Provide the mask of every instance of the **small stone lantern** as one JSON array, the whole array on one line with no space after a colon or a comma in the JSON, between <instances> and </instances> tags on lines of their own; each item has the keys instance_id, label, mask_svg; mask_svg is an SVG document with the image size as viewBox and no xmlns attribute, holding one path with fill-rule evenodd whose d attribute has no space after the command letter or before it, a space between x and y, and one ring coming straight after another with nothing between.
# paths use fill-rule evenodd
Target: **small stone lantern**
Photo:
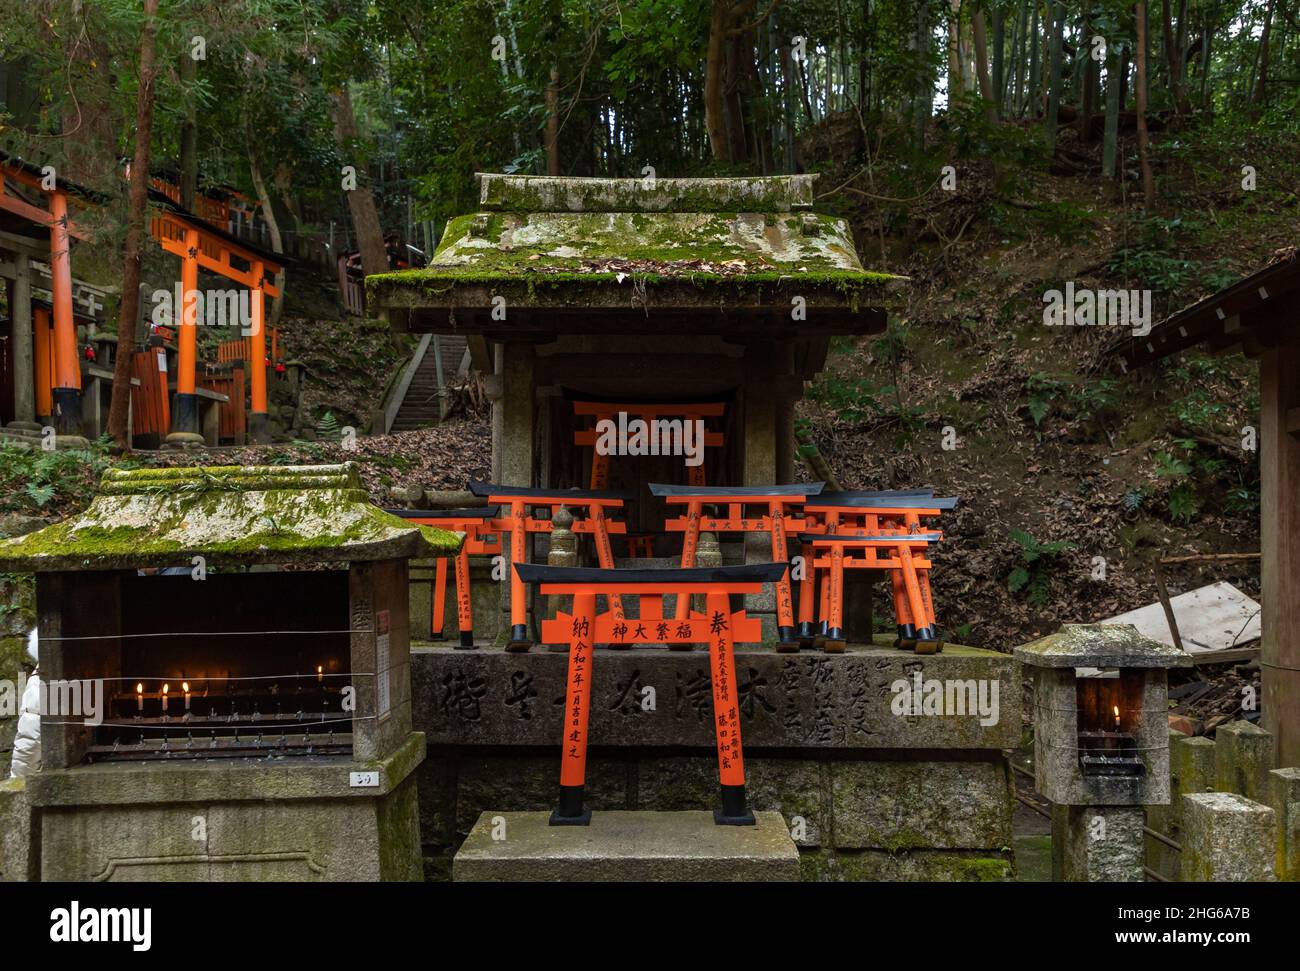
<instances>
[{"instance_id":1,"label":"small stone lantern","mask_svg":"<svg viewBox=\"0 0 1300 971\"><path fill-rule=\"evenodd\" d=\"M1035 789L1065 810L1062 826L1054 816L1053 844L1065 854L1060 878L1091 880L1142 880L1144 806L1170 803L1170 774L1168 734L1168 668L1189 665L1187 654L1140 634L1132 625L1066 625L1054 634L1015 649L1014 656L1033 671Z\"/></svg>"}]
</instances>

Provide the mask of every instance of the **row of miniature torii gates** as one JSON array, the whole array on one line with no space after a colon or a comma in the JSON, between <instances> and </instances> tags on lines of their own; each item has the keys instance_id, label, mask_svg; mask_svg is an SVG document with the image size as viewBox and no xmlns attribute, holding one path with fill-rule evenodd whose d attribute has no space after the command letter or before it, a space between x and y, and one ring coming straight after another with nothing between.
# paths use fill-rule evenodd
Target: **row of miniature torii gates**
<instances>
[{"instance_id":1,"label":"row of miniature torii gates","mask_svg":"<svg viewBox=\"0 0 1300 971\"><path fill-rule=\"evenodd\" d=\"M467 539L454 560L459 648L474 649L469 555L500 555L508 534L511 558L511 630L505 649L525 652L533 645L528 633L525 584L535 584L543 595L572 598L572 608L540 623L542 642L569 645L559 804L552 825L584 825L591 819L583 805L589 707L595 644L616 648L657 645L688 650L697 643L708 643L722 806L714 815L718 824L749 825L755 820L746 807L734 646L761 641L761 622L731 607L731 596L758 594L765 583L775 584L779 651L819 646L828 653L844 652L844 574L847 569L883 570L890 577L898 645L927 655L943 647L931 591L929 550L943 535L921 523L955 507L957 501L922 490L822 493L823 483L746 487L650 485L650 492L684 513L665 522L666 530L684 535L679 569L615 569L609 536L626 533L626 524L610 518L631 496L608 490L546 490L471 482L470 491L488 502L486 507L452 510L391 510L411 521L463 532ZM699 541L702 533L763 533L771 538L772 562L739 566L698 567ZM444 557L436 562L432 598L431 636L443 637L448 562ZM592 536L599 568L555 565L574 562L575 545L564 534ZM552 547L547 566L527 563L528 534L549 533ZM788 549L790 535L800 543L797 619ZM639 598L638 616L628 617L622 603L625 595ZM671 618L664 607L668 596L676 597ZM606 597L606 610L597 613L597 596ZM692 609L701 599L705 610Z\"/></svg>"},{"instance_id":2,"label":"row of miniature torii gates","mask_svg":"<svg viewBox=\"0 0 1300 971\"><path fill-rule=\"evenodd\" d=\"M34 224L48 227L50 238L51 310L47 322L44 307L37 310L35 380L49 383L50 416L59 434L81 434L81 377L74 313L71 255L72 240L89 237L70 217L69 197L74 194L83 205L95 205L89 193L63 180L54 180L30 166L8 161L0 165L0 207ZM197 329L200 319L199 269L204 269L250 289L249 360L257 365L266 361L265 298L281 294L273 280L283 269L282 265L218 232L197 217L162 208L150 214L150 234L165 251L180 258L182 301L178 321L176 394L171 410L171 441L201 442L196 384L197 358ZM265 366L252 366L250 381L251 413L248 430L255 441L265 440L267 425L267 386ZM4 191L6 179L48 198L46 210ZM48 328L51 334L47 352L41 339Z\"/></svg>"}]
</instances>

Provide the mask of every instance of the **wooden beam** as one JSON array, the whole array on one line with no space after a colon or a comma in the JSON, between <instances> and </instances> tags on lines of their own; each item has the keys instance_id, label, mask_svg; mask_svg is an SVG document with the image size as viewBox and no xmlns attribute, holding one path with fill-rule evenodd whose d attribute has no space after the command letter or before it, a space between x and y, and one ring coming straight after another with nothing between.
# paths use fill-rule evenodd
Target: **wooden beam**
<instances>
[{"instance_id":1,"label":"wooden beam","mask_svg":"<svg viewBox=\"0 0 1300 971\"><path fill-rule=\"evenodd\" d=\"M1294 341L1268 351L1260 361L1260 447L1261 487L1262 710L1263 726L1274 735L1277 766L1300 765L1300 437L1288 433L1294 413L1300 408L1300 342Z\"/></svg>"}]
</instances>

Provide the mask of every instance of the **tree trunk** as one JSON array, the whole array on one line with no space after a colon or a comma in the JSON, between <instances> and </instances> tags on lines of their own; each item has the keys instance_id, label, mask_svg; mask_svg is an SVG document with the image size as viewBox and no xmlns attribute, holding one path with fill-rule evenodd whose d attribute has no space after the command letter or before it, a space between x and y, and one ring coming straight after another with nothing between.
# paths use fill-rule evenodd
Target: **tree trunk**
<instances>
[{"instance_id":1,"label":"tree trunk","mask_svg":"<svg viewBox=\"0 0 1300 971\"><path fill-rule=\"evenodd\" d=\"M196 204L198 168L197 141L197 106L192 87L197 79L197 64L188 49L180 55L179 74L185 88L184 113L180 128L179 162L180 174L180 204L188 210L194 213Z\"/></svg>"},{"instance_id":2,"label":"tree trunk","mask_svg":"<svg viewBox=\"0 0 1300 971\"><path fill-rule=\"evenodd\" d=\"M1049 144L1055 149L1060 103L1061 75L1064 20L1064 11L1059 0L1052 0L1049 6L1051 19L1047 115L1046 121Z\"/></svg>"},{"instance_id":3,"label":"tree trunk","mask_svg":"<svg viewBox=\"0 0 1300 971\"><path fill-rule=\"evenodd\" d=\"M1039 53L1041 48L1038 40L1039 26L1039 12L1037 3L1033 3L1032 23L1028 39L1030 54L1030 62L1029 66L1027 108L1032 107L1031 117L1038 117L1041 93L1040 84L1041 75Z\"/></svg>"},{"instance_id":4,"label":"tree trunk","mask_svg":"<svg viewBox=\"0 0 1300 971\"><path fill-rule=\"evenodd\" d=\"M1251 118L1258 118L1265 104L1266 98L1266 88L1270 49L1270 37L1274 6L1274 0L1269 0L1266 7L1264 24L1259 43L1258 69L1255 86L1251 99Z\"/></svg>"},{"instance_id":5,"label":"tree trunk","mask_svg":"<svg viewBox=\"0 0 1300 971\"><path fill-rule=\"evenodd\" d=\"M716 162L729 162L726 128L724 116L723 75L725 66L724 47L727 24L728 0L713 0L712 4L706 57L704 95L705 121L712 157Z\"/></svg>"},{"instance_id":6,"label":"tree trunk","mask_svg":"<svg viewBox=\"0 0 1300 971\"><path fill-rule=\"evenodd\" d=\"M249 161L250 175L269 234L272 251L277 254L283 254L283 241L270 196L257 157L251 132L246 132ZM283 270L276 275L275 284L280 294L273 299L268 325L278 323L283 309Z\"/></svg>"},{"instance_id":7,"label":"tree trunk","mask_svg":"<svg viewBox=\"0 0 1300 971\"><path fill-rule=\"evenodd\" d=\"M131 431L128 426L131 368L135 348L142 264L142 250L149 185L150 143L152 131L156 73L155 62L155 35L158 0L143 0L143 20L139 45L139 62L134 149L129 186L127 230L124 251L121 300L118 309L118 328L113 381L107 433L123 449L131 448Z\"/></svg>"},{"instance_id":8,"label":"tree trunk","mask_svg":"<svg viewBox=\"0 0 1300 971\"><path fill-rule=\"evenodd\" d=\"M972 35L975 57L976 71L981 97L985 102L985 110L986 120L994 124L997 120L997 102L992 81L990 77L985 19L983 10L975 10L972 14Z\"/></svg>"},{"instance_id":9,"label":"tree trunk","mask_svg":"<svg viewBox=\"0 0 1300 971\"><path fill-rule=\"evenodd\" d=\"M1188 109L1183 92L1182 77L1182 53L1175 40L1172 18L1172 0L1162 0L1162 20L1163 40L1165 49L1170 93L1177 114L1186 114Z\"/></svg>"},{"instance_id":10,"label":"tree trunk","mask_svg":"<svg viewBox=\"0 0 1300 971\"><path fill-rule=\"evenodd\" d=\"M1121 72L1126 71L1127 67L1123 57L1123 45L1115 45L1108 53L1108 62L1103 150L1103 175L1108 178L1114 178L1116 174L1119 117L1122 107L1121 99L1124 84Z\"/></svg>"},{"instance_id":11,"label":"tree trunk","mask_svg":"<svg viewBox=\"0 0 1300 971\"><path fill-rule=\"evenodd\" d=\"M372 192L368 184L361 180L363 166L358 165L358 182L357 187L345 192L356 235L364 273L368 275L386 272L389 268L386 248ZM358 131L348 89L345 83L330 95L330 109L336 140L343 151L345 160L353 150Z\"/></svg>"},{"instance_id":12,"label":"tree trunk","mask_svg":"<svg viewBox=\"0 0 1300 971\"><path fill-rule=\"evenodd\" d=\"M948 20L948 103L951 108L959 99L959 94L964 88L964 81L960 48L960 20L961 0L950 0L950 12Z\"/></svg>"},{"instance_id":13,"label":"tree trunk","mask_svg":"<svg viewBox=\"0 0 1300 971\"><path fill-rule=\"evenodd\" d=\"M1137 139L1141 165L1144 205L1148 211L1154 207L1155 197L1153 174L1150 158L1147 122L1147 74L1148 70L1146 6L1144 0L1139 0L1135 7L1137 26L1136 59L1136 115Z\"/></svg>"},{"instance_id":14,"label":"tree trunk","mask_svg":"<svg viewBox=\"0 0 1300 971\"><path fill-rule=\"evenodd\" d=\"M992 85L994 94L995 117L1001 117L1005 95L1005 61L1004 57L1005 39L1005 18L1001 5L994 5L992 20Z\"/></svg>"},{"instance_id":15,"label":"tree trunk","mask_svg":"<svg viewBox=\"0 0 1300 971\"><path fill-rule=\"evenodd\" d=\"M547 161L547 174L552 177L561 175L558 140L559 136L559 70L557 64L550 67L550 77L545 96L547 116L545 149Z\"/></svg>"}]
</instances>

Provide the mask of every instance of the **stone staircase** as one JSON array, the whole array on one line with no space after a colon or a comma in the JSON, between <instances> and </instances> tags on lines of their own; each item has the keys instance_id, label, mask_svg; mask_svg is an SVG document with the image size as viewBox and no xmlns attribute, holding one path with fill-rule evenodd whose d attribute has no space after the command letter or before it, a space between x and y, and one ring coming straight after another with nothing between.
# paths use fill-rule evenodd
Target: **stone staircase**
<instances>
[{"instance_id":1,"label":"stone staircase","mask_svg":"<svg viewBox=\"0 0 1300 971\"><path fill-rule=\"evenodd\" d=\"M405 431L437 424L439 420L439 408L436 357L431 343L411 381L390 430L394 432ZM440 335L440 342L444 381L447 385L454 381L467 347L466 337L457 335Z\"/></svg>"}]
</instances>

